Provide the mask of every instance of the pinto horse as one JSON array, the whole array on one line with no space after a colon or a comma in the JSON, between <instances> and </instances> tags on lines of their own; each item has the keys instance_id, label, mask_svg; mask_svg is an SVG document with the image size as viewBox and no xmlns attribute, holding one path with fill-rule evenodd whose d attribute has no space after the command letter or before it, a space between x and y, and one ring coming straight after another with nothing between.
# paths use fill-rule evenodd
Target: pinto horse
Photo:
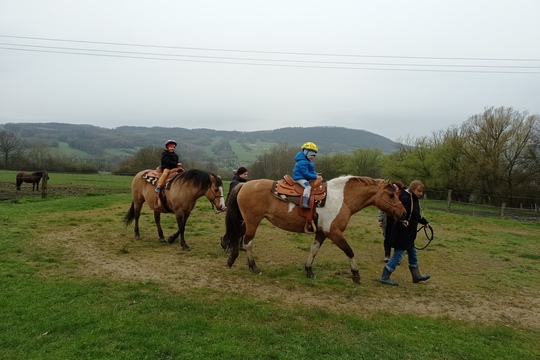
<instances>
[{"instance_id":1,"label":"pinto horse","mask_svg":"<svg viewBox=\"0 0 540 360\"><path fill-rule=\"evenodd\" d=\"M167 242L172 243L180 236L180 243L184 251L191 250L185 240L184 234L186 223L198 199L204 195L211 201L212 207L216 207L218 212L226 210L223 194L223 184L221 178L207 171L193 169L176 174L160 194L156 194L154 184L142 177L151 170L143 170L134 177L131 188L132 192L132 204L124 220L126 227L135 219L135 238L140 240L139 221L142 206L145 201L153 211L160 242L166 242L160 222L161 213L174 213L178 226L178 231L168 238Z\"/></svg>"},{"instance_id":2,"label":"pinto horse","mask_svg":"<svg viewBox=\"0 0 540 360\"><path fill-rule=\"evenodd\" d=\"M343 176L327 181L327 196L325 206L315 208L318 215L318 226L305 267L308 279L315 277L312 268L314 259L326 238L330 238L346 255L349 259L352 276L352 280L356 283L360 283L360 276L354 252L347 242L343 234L352 215L368 206L373 205L399 220L405 218L406 210L400 201L391 182L386 180L355 176ZM231 268L239 254L240 241L244 241L249 268L255 273L261 273L256 264L252 249L252 240L255 236L258 225L265 218L276 227L292 232L304 233L305 219L298 214L297 205L277 198L272 192L274 180L261 179L239 184L233 191L229 198L226 219L226 232L222 240L222 248L232 250L227 263Z\"/></svg>"},{"instance_id":3,"label":"pinto horse","mask_svg":"<svg viewBox=\"0 0 540 360\"><path fill-rule=\"evenodd\" d=\"M17 190L21 190L21 186L23 182L28 183L32 183L33 188L31 189L34 191L39 191L39 183L42 179L43 178L47 180L49 180L48 172L44 171L39 171L31 173L21 172L16 175L16 188Z\"/></svg>"}]
</instances>

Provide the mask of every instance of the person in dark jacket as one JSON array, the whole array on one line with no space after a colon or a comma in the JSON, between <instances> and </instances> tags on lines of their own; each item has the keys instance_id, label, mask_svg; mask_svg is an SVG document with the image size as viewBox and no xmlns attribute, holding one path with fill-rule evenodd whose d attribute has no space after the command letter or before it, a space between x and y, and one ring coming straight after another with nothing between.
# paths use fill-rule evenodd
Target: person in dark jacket
<instances>
[{"instance_id":1,"label":"person in dark jacket","mask_svg":"<svg viewBox=\"0 0 540 360\"><path fill-rule=\"evenodd\" d=\"M234 174L233 179L230 184L229 189L225 203L227 204L228 202L229 197L232 191L239 183L246 182L248 177L248 171L245 167L241 166L237 170Z\"/></svg>"},{"instance_id":2,"label":"person in dark jacket","mask_svg":"<svg viewBox=\"0 0 540 360\"><path fill-rule=\"evenodd\" d=\"M418 283L429 279L431 275L421 275L419 269L417 254L417 250L414 243L417 235L417 227L419 223L430 227L429 223L421 214L419 202L419 198L423 195L425 188L424 184L419 180L413 180L408 188L404 188L400 193L399 198L403 205L407 211L407 220L395 221L390 236L390 241L395 252L383 269L380 282L389 285L396 286L399 284L391 280L390 276L400 262L406 251L408 256L409 269L411 273L413 282Z\"/></svg>"},{"instance_id":3,"label":"person in dark jacket","mask_svg":"<svg viewBox=\"0 0 540 360\"><path fill-rule=\"evenodd\" d=\"M165 149L162 153L161 158L161 167L162 173L159 179L158 178L157 186L155 190L156 194L160 192L165 181L171 170L183 165L179 162L179 158L175 151L177 144L176 140L168 140L165 144Z\"/></svg>"}]
</instances>

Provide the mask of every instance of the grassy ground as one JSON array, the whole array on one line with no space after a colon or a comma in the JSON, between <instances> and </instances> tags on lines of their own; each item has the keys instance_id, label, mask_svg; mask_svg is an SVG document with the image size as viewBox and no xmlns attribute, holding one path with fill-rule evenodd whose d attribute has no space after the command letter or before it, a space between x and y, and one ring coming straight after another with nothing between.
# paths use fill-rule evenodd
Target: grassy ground
<instances>
[{"instance_id":1,"label":"grassy ground","mask_svg":"<svg viewBox=\"0 0 540 360\"><path fill-rule=\"evenodd\" d=\"M122 220L129 207L131 178L106 175L78 175L50 174L48 197L43 199L25 186L19 193L12 189L15 173L0 171L0 189L4 195L13 193L16 197L0 203L0 313L0 359L189 359L200 358L307 359L359 359L537 359L540 355L537 339L540 334L540 255L539 251L540 225L493 218L478 218L435 211L425 213L435 229L435 241L419 254L421 270L433 276L424 284L412 284L406 266L398 268L392 277L401 284L395 288L379 284L378 278L382 269L382 238L376 223L376 209L369 208L354 216L346 233L350 244L356 252L362 278L361 285L352 284L346 256L329 242L325 243L314 263L316 279L307 279L303 271L311 240L309 235L286 233L263 221L255 240L254 250L263 275L250 274L243 252L232 268L226 266L227 255L219 248L219 238L224 230L224 214L213 214L208 202L201 198L188 223L186 238L193 251L184 253L177 244L158 243L152 214L146 209L141 216L142 241L134 241L132 228L123 226ZM162 224L167 234L176 230L173 216L165 215Z\"/></svg>"}]
</instances>

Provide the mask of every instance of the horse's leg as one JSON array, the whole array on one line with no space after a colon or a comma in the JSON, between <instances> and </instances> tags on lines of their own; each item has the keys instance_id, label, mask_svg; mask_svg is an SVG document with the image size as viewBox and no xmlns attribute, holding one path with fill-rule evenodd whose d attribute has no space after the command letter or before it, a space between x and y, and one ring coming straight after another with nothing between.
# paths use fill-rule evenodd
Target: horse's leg
<instances>
[{"instance_id":1,"label":"horse's leg","mask_svg":"<svg viewBox=\"0 0 540 360\"><path fill-rule=\"evenodd\" d=\"M347 256L349 258L353 282L360 283L360 276L354 252L350 246L347 242L341 231L333 233L329 237Z\"/></svg>"},{"instance_id":2,"label":"horse's leg","mask_svg":"<svg viewBox=\"0 0 540 360\"><path fill-rule=\"evenodd\" d=\"M132 206L133 206L133 211L135 223L134 224L134 237L136 240L140 240L141 239L139 227L139 221L141 209L142 205L138 205L138 204L134 202Z\"/></svg>"},{"instance_id":3,"label":"horse's leg","mask_svg":"<svg viewBox=\"0 0 540 360\"><path fill-rule=\"evenodd\" d=\"M243 241L245 246L246 250L247 259L249 268L256 274L261 274L261 270L257 266L255 262L255 258L252 249L253 244L252 240L255 236L258 224L260 220L255 225L246 223L245 232L244 236L242 237L240 241Z\"/></svg>"},{"instance_id":4,"label":"horse's leg","mask_svg":"<svg viewBox=\"0 0 540 360\"><path fill-rule=\"evenodd\" d=\"M314 278L314 274L312 268L313 263L316 256L319 250L326 238L326 237L323 233L319 232L317 232L314 239L312 244L310 253L307 259L305 266L306 274L308 278Z\"/></svg>"},{"instance_id":5,"label":"horse's leg","mask_svg":"<svg viewBox=\"0 0 540 360\"><path fill-rule=\"evenodd\" d=\"M160 242L164 242L166 241L164 235L161 225L160 220L160 215L161 213L155 210L154 211L154 218L158 233L159 239Z\"/></svg>"},{"instance_id":6,"label":"horse's leg","mask_svg":"<svg viewBox=\"0 0 540 360\"><path fill-rule=\"evenodd\" d=\"M189 213L187 214L182 213L184 212L179 212L176 216L178 227L178 231L170 237L169 236L168 242L173 243L180 235L180 244L183 250L186 251L190 251L191 249L187 244L185 240L185 234L184 236L185 228L186 224L189 217Z\"/></svg>"}]
</instances>

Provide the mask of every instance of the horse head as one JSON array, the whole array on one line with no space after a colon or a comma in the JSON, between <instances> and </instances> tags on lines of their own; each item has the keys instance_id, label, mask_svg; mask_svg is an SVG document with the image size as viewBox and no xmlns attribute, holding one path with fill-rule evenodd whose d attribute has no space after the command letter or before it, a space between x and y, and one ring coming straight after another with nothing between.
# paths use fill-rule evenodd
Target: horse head
<instances>
[{"instance_id":1,"label":"horse head","mask_svg":"<svg viewBox=\"0 0 540 360\"><path fill-rule=\"evenodd\" d=\"M376 207L397 219L405 219L407 212L400 200L395 188L390 180L382 181L377 194L375 202Z\"/></svg>"},{"instance_id":2,"label":"horse head","mask_svg":"<svg viewBox=\"0 0 540 360\"><path fill-rule=\"evenodd\" d=\"M223 183L220 177L210 172L211 184L207 191L205 195L207 198L217 210L217 212L221 212L226 210L225 202L224 200L224 196Z\"/></svg>"}]
</instances>

